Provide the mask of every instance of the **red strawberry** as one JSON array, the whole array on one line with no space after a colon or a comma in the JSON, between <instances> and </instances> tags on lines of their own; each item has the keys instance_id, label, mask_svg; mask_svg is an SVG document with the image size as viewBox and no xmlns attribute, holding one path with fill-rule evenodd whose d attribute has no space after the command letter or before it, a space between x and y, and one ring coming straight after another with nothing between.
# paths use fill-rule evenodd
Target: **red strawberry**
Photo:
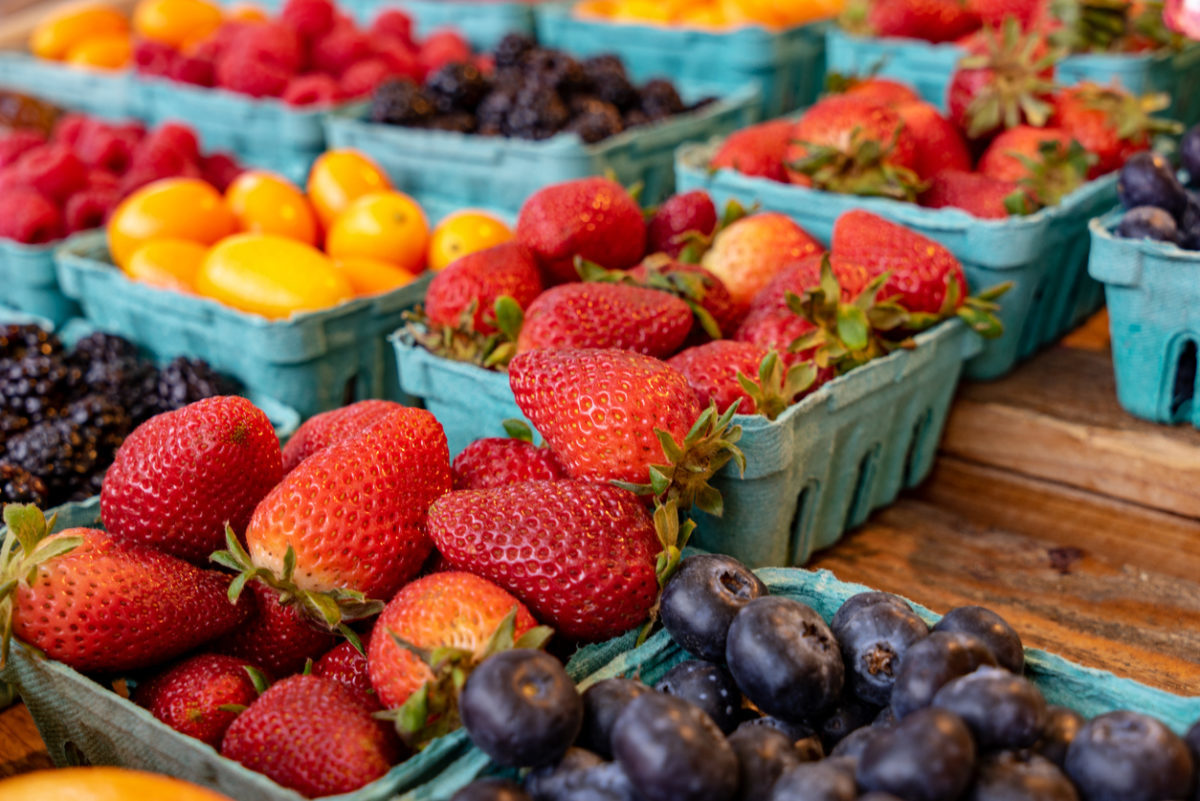
<instances>
[{"instance_id":1,"label":"red strawberry","mask_svg":"<svg viewBox=\"0 0 1200 801\"><path fill-rule=\"evenodd\" d=\"M229 728L221 745L221 754L307 797L320 797L351 792L384 775L402 757L402 749L395 735L373 718L368 710L360 705L354 693L332 679L300 675L282 680L270 688L243 712Z\"/></svg>"},{"instance_id":2,"label":"red strawberry","mask_svg":"<svg viewBox=\"0 0 1200 801\"><path fill-rule=\"evenodd\" d=\"M482 489L534 480L554 480L566 478L565 471L549 448L536 446L531 442L523 439L498 437L477 440L468 445L453 461L454 489Z\"/></svg>"},{"instance_id":3,"label":"red strawberry","mask_svg":"<svg viewBox=\"0 0 1200 801\"><path fill-rule=\"evenodd\" d=\"M895 108L904 125L915 141L915 153L914 170L922 181L927 181L943 170L957 170L970 171L972 167L972 158L966 142L955 126L939 113L933 105L920 101L897 104Z\"/></svg>"},{"instance_id":4,"label":"red strawberry","mask_svg":"<svg viewBox=\"0 0 1200 801\"><path fill-rule=\"evenodd\" d=\"M918 182L913 172L916 165L916 141L895 109L852 96L835 95L820 101L805 112L796 123L792 133L793 141L785 156L789 179L794 183L840 193L891 197L911 200Z\"/></svg>"},{"instance_id":5,"label":"red strawberry","mask_svg":"<svg viewBox=\"0 0 1200 801\"><path fill-rule=\"evenodd\" d=\"M870 3L866 21L868 29L876 36L915 38L937 43L955 40L978 27L979 19L962 0L876 0Z\"/></svg>"},{"instance_id":6,"label":"red strawberry","mask_svg":"<svg viewBox=\"0 0 1200 801\"><path fill-rule=\"evenodd\" d=\"M54 659L83 672L119 672L143 668L172 659L229 631L244 621L246 612L228 603L229 577L215 570L203 570L171 556L140 545L120 541L105 532L93 529L69 529L49 537L45 518L32 506L8 505L4 516L12 536L25 544L14 553L7 545L3 552L9 562L0 564L0 585L12 600L11 619L0 620L7 646L10 623L12 634ZM24 553L32 553L39 542L47 555L32 575L21 564ZM55 557L56 548L64 548L78 536L78 547Z\"/></svg>"},{"instance_id":7,"label":"red strawberry","mask_svg":"<svg viewBox=\"0 0 1200 801\"><path fill-rule=\"evenodd\" d=\"M303 423L288 441L282 452L283 472L288 474L305 459L324 448L358 434L383 417L392 410L401 407L399 403L383 400L363 400L344 407L316 415Z\"/></svg>"},{"instance_id":8,"label":"red strawberry","mask_svg":"<svg viewBox=\"0 0 1200 801\"><path fill-rule=\"evenodd\" d=\"M979 173L999 180L1015 182L1027 191L1036 202L1046 206L1055 204L1085 181L1091 157L1063 130L1054 128L1036 128L1028 126L1018 126L999 135L982 155L977 166Z\"/></svg>"},{"instance_id":9,"label":"red strawberry","mask_svg":"<svg viewBox=\"0 0 1200 801\"><path fill-rule=\"evenodd\" d=\"M1149 149L1152 135L1179 131L1172 121L1150 116L1170 105L1167 95L1149 95L1139 98L1118 87L1105 87L1086 82L1061 90L1055 97L1054 125L1081 144L1084 150L1097 157L1088 172L1089 179L1119 169L1133 153Z\"/></svg>"},{"instance_id":10,"label":"red strawberry","mask_svg":"<svg viewBox=\"0 0 1200 801\"><path fill-rule=\"evenodd\" d=\"M741 219L721 231L703 258L703 265L725 285L734 301L741 308L746 308L754 297L778 273L789 265L806 256L824 251L821 244L788 217L779 212L755 214Z\"/></svg>"},{"instance_id":11,"label":"red strawberry","mask_svg":"<svg viewBox=\"0 0 1200 801\"><path fill-rule=\"evenodd\" d=\"M239 713L223 709L227 705L249 706L266 687L261 673L256 674L256 668L243 660L217 654L201 654L185 659L137 687L131 700L147 709L157 718L178 731L218 748L225 733Z\"/></svg>"},{"instance_id":12,"label":"red strawberry","mask_svg":"<svg viewBox=\"0 0 1200 801\"><path fill-rule=\"evenodd\" d=\"M247 548L254 568L265 569L286 583L285 556L290 548L295 556L294 584L300 591L325 592L343 589L359 592L370 598L387 598L418 571L432 547L420 524L430 503L452 487L446 439L441 426L428 411L398 406L359 434L332 445L305 460L291 472L257 505L246 531Z\"/></svg>"},{"instance_id":13,"label":"red strawberry","mask_svg":"<svg viewBox=\"0 0 1200 801\"><path fill-rule=\"evenodd\" d=\"M966 0L967 8L980 19L982 25L989 27L1000 27L1008 16L1015 18L1023 30L1032 31L1049 4L1046 0Z\"/></svg>"},{"instance_id":14,"label":"red strawberry","mask_svg":"<svg viewBox=\"0 0 1200 801\"><path fill-rule=\"evenodd\" d=\"M474 304L471 327L480 334L496 333L494 310L496 300L502 296L512 297L523 310L542 292L543 284L531 251L517 242L509 242L461 257L436 275L428 288L426 296L426 313L434 323L451 327L459 327L464 313Z\"/></svg>"},{"instance_id":15,"label":"red strawberry","mask_svg":"<svg viewBox=\"0 0 1200 801\"><path fill-rule=\"evenodd\" d=\"M835 223L831 247L845 262L832 264L845 295L856 296L872 278L886 271L891 273L879 294L881 298L897 296L900 304L909 311L936 314L942 309L950 283L957 285L958 306L964 301L967 294L966 280L961 263L950 251L935 241L876 215L862 210L852 210L843 214Z\"/></svg>"},{"instance_id":16,"label":"red strawberry","mask_svg":"<svg viewBox=\"0 0 1200 801\"><path fill-rule=\"evenodd\" d=\"M702 406L708 406L710 402L716 403L718 410L724 412L733 402L740 400L738 414L754 414L757 408L754 399L748 395L736 378L739 372L749 377L757 376L760 365L769 350L754 343L728 340L719 340L685 350L668 360L668 364L684 375L695 392Z\"/></svg>"},{"instance_id":17,"label":"red strawberry","mask_svg":"<svg viewBox=\"0 0 1200 801\"><path fill-rule=\"evenodd\" d=\"M747 175L758 176L781 182L788 182L784 161L791 140L794 123L788 120L773 120L752 126L731 134L724 142L710 163L712 169L730 168Z\"/></svg>"},{"instance_id":18,"label":"red strawberry","mask_svg":"<svg viewBox=\"0 0 1200 801\"><path fill-rule=\"evenodd\" d=\"M532 251L548 283L560 283L577 280L575 261L576 255L610 269L626 269L636 264L645 253L646 229L641 210L634 199L618 184L606 178L592 177L552 185L536 192L525 201L519 215L516 231L516 239Z\"/></svg>"},{"instance_id":19,"label":"red strawberry","mask_svg":"<svg viewBox=\"0 0 1200 801\"><path fill-rule=\"evenodd\" d=\"M980 218L1003 219L1014 213L1027 213L1032 210L1032 203L1025 195L1016 182L997 179L984 174L954 170L948 170L935 175L928 189L921 195L921 204L931 208L956 207Z\"/></svg>"},{"instance_id":20,"label":"red strawberry","mask_svg":"<svg viewBox=\"0 0 1200 801\"><path fill-rule=\"evenodd\" d=\"M377 620L367 658L371 683L381 703L387 708L397 708L434 675L429 666L395 642L394 636L419 648L431 649L446 645L471 651L481 650L504 619L516 609L514 635L518 637L538 624L529 612L512 594L486 579L470 573L452 571L432 574L416 580L403 587L387 605Z\"/></svg>"},{"instance_id":21,"label":"red strawberry","mask_svg":"<svg viewBox=\"0 0 1200 801\"><path fill-rule=\"evenodd\" d=\"M249 614L248 622L211 645L215 652L232 656L260 665L272 675L282 677L300 671L308 659L315 658L332 647L338 640L335 636L314 626L300 613L295 605L283 605L279 600L280 592L259 581L252 581L247 585L249 592L243 592L238 601L238 608L247 607Z\"/></svg>"},{"instance_id":22,"label":"red strawberry","mask_svg":"<svg viewBox=\"0 0 1200 801\"><path fill-rule=\"evenodd\" d=\"M152 418L137 428L122 444L103 482L100 506L105 527L115 537L146 545L198 564L207 564L210 555L224 545L226 523L237 533L243 532L256 505L282 478L281 452L272 424L264 413L243 397L229 396L206 399Z\"/></svg>"},{"instance_id":23,"label":"red strawberry","mask_svg":"<svg viewBox=\"0 0 1200 801\"><path fill-rule=\"evenodd\" d=\"M650 466L664 462L663 449L654 431L661 428L681 443L701 413L694 393L682 374L657 359L628 351L616 350L562 350L532 351L517 355L509 365L509 378L517 404L554 451L570 476L600 481L619 480L645 484Z\"/></svg>"},{"instance_id":24,"label":"red strawberry","mask_svg":"<svg viewBox=\"0 0 1200 801\"><path fill-rule=\"evenodd\" d=\"M383 708L371 683L366 653L370 650L371 635L369 632L361 637L362 653L350 641L343 641L328 651L313 664L312 675L323 677L336 681L356 694L363 706L373 711Z\"/></svg>"},{"instance_id":25,"label":"red strawberry","mask_svg":"<svg viewBox=\"0 0 1200 801\"><path fill-rule=\"evenodd\" d=\"M846 85L841 90L841 94L877 104L891 106L920 101L921 99L918 93L907 85L895 80L876 77L861 79L841 79Z\"/></svg>"},{"instance_id":26,"label":"red strawberry","mask_svg":"<svg viewBox=\"0 0 1200 801\"><path fill-rule=\"evenodd\" d=\"M595 642L621 634L645 620L658 592L654 563L660 547L651 517L638 497L626 490L603 484L581 481L536 481L484 490L457 491L443 497L431 507L427 526L439 549L453 567L475 573L497 583L524 601L538 618L569 638Z\"/></svg>"},{"instance_id":27,"label":"red strawberry","mask_svg":"<svg viewBox=\"0 0 1200 801\"><path fill-rule=\"evenodd\" d=\"M652 254L625 274L628 278L647 288L670 292L680 297L691 307L696 318L687 341L699 343L708 340L711 335L701 314L707 314L722 336L728 336L735 330L741 316L740 311L722 280L709 270L699 265L682 263Z\"/></svg>"},{"instance_id":28,"label":"red strawberry","mask_svg":"<svg viewBox=\"0 0 1200 801\"><path fill-rule=\"evenodd\" d=\"M812 351L789 352L792 341L813 331L814 325L804 317L791 310L786 303L789 292L798 296L820 285L822 254L813 254L797 261L780 272L754 299L748 313L736 332L735 339L741 342L753 343L765 350L774 350L780 353L785 365L793 366L809 358ZM837 254L830 254L831 261L835 263L842 261ZM819 378L823 381L833 377L831 373L823 373Z\"/></svg>"},{"instance_id":29,"label":"red strawberry","mask_svg":"<svg viewBox=\"0 0 1200 801\"><path fill-rule=\"evenodd\" d=\"M692 327L692 311L682 300L668 293L621 284L589 282L565 284L548 289L529 305L518 340L518 353L543 348L618 348L663 358L679 349Z\"/></svg>"},{"instance_id":30,"label":"red strawberry","mask_svg":"<svg viewBox=\"0 0 1200 801\"><path fill-rule=\"evenodd\" d=\"M1044 37L1038 33L1023 34L1018 23L1010 18L1000 29L986 29L967 56L961 60L948 85L947 104L950 120L972 140L985 140L1003 130L1025 123L1035 126L1045 125L1053 110L1050 101L1054 89L1053 80L1055 54L1048 52Z\"/></svg>"},{"instance_id":31,"label":"red strawberry","mask_svg":"<svg viewBox=\"0 0 1200 801\"><path fill-rule=\"evenodd\" d=\"M687 233L692 232L707 237L712 235L717 225L717 211L709 195L702 190L695 190L672 196L659 206L647 224L647 252L652 253L662 252L672 257L678 257L688 243Z\"/></svg>"}]
</instances>

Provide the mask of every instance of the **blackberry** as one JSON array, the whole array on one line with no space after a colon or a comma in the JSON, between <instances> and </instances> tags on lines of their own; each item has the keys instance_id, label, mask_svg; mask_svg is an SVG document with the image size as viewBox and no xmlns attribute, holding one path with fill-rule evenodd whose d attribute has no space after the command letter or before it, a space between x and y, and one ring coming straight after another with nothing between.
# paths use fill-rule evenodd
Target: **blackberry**
<instances>
[{"instance_id":1,"label":"blackberry","mask_svg":"<svg viewBox=\"0 0 1200 801\"><path fill-rule=\"evenodd\" d=\"M235 381L217 372L205 361L178 357L161 369L158 375L157 392L159 411L163 412L175 410L194 402L213 396L236 394L239 388Z\"/></svg>"},{"instance_id":2,"label":"blackberry","mask_svg":"<svg viewBox=\"0 0 1200 801\"><path fill-rule=\"evenodd\" d=\"M518 66L526 55L535 48L535 41L530 37L524 34L513 32L504 36L496 46L493 56L495 66L499 69Z\"/></svg>"},{"instance_id":3,"label":"blackberry","mask_svg":"<svg viewBox=\"0 0 1200 801\"><path fill-rule=\"evenodd\" d=\"M69 361L78 367L80 374L80 386L86 387L86 392L100 392L126 405L130 404L130 390L139 388L141 377L149 367L140 357L137 346L121 337L101 332L95 332L77 342L69 356Z\"/></svg>"},{"instance_id":4,"label":"blackberry","mask_svg":"<svg viewBox=\"0 0 1200 801\"><path fill-rule=\"evenodd\" d=\"M533 84L565 94L584 91L590 88L587 76L581 64L568 54L558 50L539 48L527 54L524 63L525 84Z\"/></svg>"},{"instance_id":5,"label":"blackberry","mask_svg":"<svg viewBox=\"0 0 1200 801\"><path fill-rule=\"evenodd\" d=\"M430 120L424 127L435 130L452 131L460 133L473 133L477 128L477 121L475 116L468 112L453 112L442 114Z\"/></svg>"},{"instance_id":6,"label":"blackberry","mask_svg":"<svg viewBox=\"0 0 1200 801\"><path fill-rule=\"evenodd\" d=\"M586 59L583 63L584 72L592 86L592 90L598 98L615 106L623 112L637 104L639 97L636 89L628 78L624 65L617 56L610 54L602 54Z\"/></svg>"},{"instance_id":7,"label":"blackberry","mask_svg":"<svg viewBox=\"0 0 1200 801\"><path fill-rule=\"evenodd\" d=\"M372 96L370 119L375 122L395 125L418 126L423 124L433 117L436 111L434 104L424 90L411 80L402 79L386 81L378 86Z\"/></svg>"},{"instance_id":8,"label":"blackberry","mask_svg":"<svg viewBox=\"0 0 1200 801\"><path fill-rule=\"evenodd\" d=\"M0 507L9 503L31 503L45 509L49 498L47 488L43 481L26 470L16 465L0 462Z\"/></svg>"},{"instance_id":9,"label":"blackberry","mask_svg":"<svg viewBox=\"0 0 1200 801\"><path fill-rule=\"evenodd\" d=\"M0 329L0 360L17 359L33 351L49 357L63 352L63 345L57 336L36 325L28 324L9 324Z\"/></svg>"},{"instance_id":10,"label":"blackberry","mask_svg":"<svg viewBox=\"0 0 1200 801\"><path fill-rule=\"evenodd\" d=\"M587 143L594 143L621 132L624 126L619 110L613 105L594 97L582 97L572 103L572 110L575 115L568 125L567 130L575 132Z\"/></svg>"},{"instance_id":11,"label":"blackberry","mask_svg":"<svg viewBox=\"0 0 1200 801\"><path fill-rule=\"evenodd\" d=\"M449 63L430 74L426 80L425 89L439 112L446 114L453 112L473 112L490 90L489 82L475 65L464 63Z\"/></svg>"},{"instance_id":12,"label":"blackberry","mask_svg":"<svg viewBox=\"0 0 1200 801\"><path fill-rule=\"evenodd\" d=\"M517 89L505 87L495 89L483 99L476 111L477 124L479 133L485 135L504 135L507 131L506 120L515 103Z\"/></svg>"},{"instance_id":13,"label":"blackberry","mask_svg":"<svg viewBox=\"0 0 1200 801\"><path fill-rule=\"evenodd\" d=\"M65 364L60 354L45 355L38 351L27 351L19 358L0 361L0 408L12 414L29 418L30 423L39 420L65 405L71 388L79 383L78 370Z\"/></svg>"},{"instance_id":14,"label":"blackberry","mask_svg":"<svg viewBox=\"0 0 1200 801\"><path fill-rule=\"evenodd\" d=\"M507 117L506 126L509 135L526 139L537 140L549 138L561 130L570 118L570 111L557 93L535 85L531 86L526 85L515 97L513 107Z\"/></svg>"},{"instance_id":15,"label":"blackberry","mask_svg":"<svg viewBox=\"0 0 1200 801\"><path fill-rule=\"evenodd\" d=\"M640 109L652 120L662 119L682 112L685 107L674 85L669 81L662 79L655 79L646 83L640 90Z\"/></svg>"}]
</instances>

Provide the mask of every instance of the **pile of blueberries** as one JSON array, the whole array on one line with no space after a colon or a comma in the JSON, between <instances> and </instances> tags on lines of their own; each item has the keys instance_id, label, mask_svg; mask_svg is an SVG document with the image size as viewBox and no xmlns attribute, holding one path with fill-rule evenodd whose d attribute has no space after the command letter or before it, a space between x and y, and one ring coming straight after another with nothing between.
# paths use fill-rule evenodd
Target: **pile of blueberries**
<instances>
[{"instance_id":1,"label":"pile of blueberries","mask_svg":"<svg viewBox=\"0 0 1200 801\"><path fill-rule=\"evenodd\" d=\"M1200 124L1186 132L1180 142L1179 159L1186 181L1181 181L1173 164L1161 154L1141 152L1131 157L1121 169L1118 181L1119 198L1126 211L1115 231L1118 236L1137 239L1144 238L1173 243L1187 250L1200 250Z\"/></svg>"},{"instance_id":2,"label":"pile of blueberries","mask_svg":"<svg viewBox=\"0 0 1200 801\"><path fill-rule=\"evenodd\" d=\"M806 603L772 594L749 569L729 557L704 555L685 560L662 594L662 622L676 644L693 657L672 667L653 688L626 677L600 680L580 694L556 659L541 651L517 650L490 657L468 679L459 698L463 722L473 741L499 765L527 769L522 784L500 778L480 779L457 792L452 801L1199 801L1200 722L1183 739L1151 716L1120 710L1087 720L1067 708L1048 705L1037 687L1023 676L1024 651L1018 634L997 614L978 606L954 608L931 629L902 598L882 592L861 593L846 600L829 625Z\"/></svg>"}]
</instances>

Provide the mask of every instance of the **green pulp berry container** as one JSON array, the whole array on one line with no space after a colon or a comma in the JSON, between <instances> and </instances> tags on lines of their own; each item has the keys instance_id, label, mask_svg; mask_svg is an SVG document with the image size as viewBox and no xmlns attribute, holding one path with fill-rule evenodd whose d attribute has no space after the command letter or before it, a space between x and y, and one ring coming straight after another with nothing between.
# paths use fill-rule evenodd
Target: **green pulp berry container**
<instances>
[{"instance_id":1,"label":"green pulp berry container","mask_svg":"<svg viewBox=\"0 0 1200 801\"><path fill-rule=\"evenodd\" d=\"M1101 286L1087 275L1088 249L1087 222L1116 203L1116 174L1094 179L1064 198L1059 205L1045 208L1032 215L987 221L953 208L932 209L889 199L842 195L745 175L729 169L710 171L708 166L717 144L681 147L676 162L678 191L706 189L719 207L734 197L745 204L758 203L763 210L785 213L811 234L828 244L836 219L850 209L861 208L905 226L943 244L962 262L971 291L976 292L1010 280L1015 285L1001 298L998 316L1006 329L1002 337L987 341L981 353L968 363L965 375L976 380L1000 377L1045 346L1057 341L1103 305Z\"/></svg>"},{"instance_id":2,"label":"green pulp berry container","mask_svg":"<svg viewBox=\"0 0 1200 801\"><path fill-rule=\"evenodd\" d=\"M363 398L400 397L394 359L385 338L402 323L404 312L421 302L430 277L426 276L402 288L378 296L353 299L332 308L297 314L285 320L272 320L230 308L214 300L151 287L130 280L109 261L104 232L91 232L70 237L56 252L59 281L66 295L79 303L86 318L100 329L121 335L162 359L182 355L204 359L218 370L233 376L250 390L275 398L307 417Z\"/></svg>"},{"instance_id":3,"label":"green pulp berry container","mask_svg":"<svg viewBox=\"0 0 1200 801\"><path fill-rule=\"evenodd\" d=\"M23 92L59 106L105 118L120 119L133 116L133 78L131 70L109 71L73 67L61 62L44 60L25 52L4 51L0 53L0 87Z\"/></svg>"},{"instance_id":4,"label":"green pulp berry container","mask_svg":"<svg viewBox=\"0 0 1200 801\"><path fill-rule=\"evenodd\" d=\"M0 285L3 289L0 293L0 309L25 313L48 320L57 325L79 314L79 306L61 291L55 270L54 251L57 243L41 245L30 245L0 238Z\"/></svg>"},{"instance_id":5,"label":"green pulp berry container","mask_svg":"<svg viewBox=\"0 0 1200 801\"><path fill-rule=\"evenodd\" d=\"M829 382L771 421L759 415L737 415L734 420L744 428L740 446L747 457L744 476L728 466L713 482L724 497L724 515L720 518L698 513L694 544L701 549L730 554L752 566L804 564L815 551L834 545L847 530L864 522L871 511L893 502L901 490L919 484L930 471L964 360L979 352L980 340L959 321L949 321L917 336L915 349L898 351ZM502 420L522 417L509 386L507 375L435 356L402 333L393 337L403 391L421 401L443 424L453 456L477 438L504 435Z\"/></svg>"}]
</instances>

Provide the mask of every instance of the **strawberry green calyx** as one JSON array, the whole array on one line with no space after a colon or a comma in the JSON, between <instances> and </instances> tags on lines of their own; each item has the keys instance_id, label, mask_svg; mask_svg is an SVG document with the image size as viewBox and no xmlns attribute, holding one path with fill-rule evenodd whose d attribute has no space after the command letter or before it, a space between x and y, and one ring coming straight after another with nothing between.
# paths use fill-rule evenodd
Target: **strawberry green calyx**
<instances>
[{"instance_id":1,"label":"strawberry green calyx","mask_svg":"<svg viewBox=\"0 0 1200 801\"><path fill-rule=\"evenodd\" d=\"M1025 35L1015 17L1007 17L999 31L987 27L983 31L986 52L965 56L958 64L959 70L990 70L993 79L972 98L966 110L966 133L969 138L976 139L992 131L1012 128L1024 122L1035 127L1045 127L1050 120L1054 109L1048 99L1056 88L1053 80L1045 76L1062 55L1061 49L1051 48L1039 55L1043 42L1036 32Z\"/></svg>"},{"instance_id":2,"label":"strawberry green calyx","mask_svg":"<svg viewBox=\"0 0 1200 801\"><path fill-rule=\"evenodd\" d=\"M818 375L817 367L811 362L804 362L786 367L778 352L772 349L763 359L760 365L757 381L739 371L736 376L740 385L749 397L755 401L757 413L772 421L792 404L792 399L812 386Z\"/></svg>"},{"instance_id":3,"label":"strawberry green calyx","mask_svg":"<svg viewBox=\"0 0 1200 801\"><path fill-rule=\"evenodd\" d=\"M516 342L524 321L523 311L514 298L504 295L495 301L489 320L498 330L495 334L484 335L475 330L473 325L476 309L474 302L464 309L456 326L441 325L430 320L421 307L404 314L405 324L404 330L418 343L434 354L456 361L466 362L490 369L503 370L516 353Z\"/></svg>"},{"instance_id":4,"label":"strawberry green calyx","mask_svg":"<svg viewBox=\"0 0 1200 801\"><path fill-rule=\"evenodd\" d=\"M509 438L533 444L534 440L533 432L530 426L524 420L510 418L502 421L502 425L506 433Z\"/></svg>"},{"instance_id":5,"label":"strawberry green calyx","mask_svg":"<svg viewBox=\"0 0 1200 801\"><path fill-rule=\"evenodd\" d=\"M4 507L3 518L7 530L0 546L0 668L6 664L12 635L15 593L20 585L27 586L36 578L38 567L48 561L72 551L83 543L83 536L72 536L49 539L57 519L53 514L48 520L36 506L29 504L9 504Z\"/></svg>"},{"instance_id":6,"label":"strawberry green calyx","mask_svg":"<svg viewBox=\"0 0 1200 801\"><path fill-rule=\"evenodd\" d=\"M882 144L876 139L864 136L863 130L857 127L851 131L849 145L845 148L801 142L808 149L805 157L789 165L790 169L809 177L814 188L850 195L889 198L905 201L914 202L926 186L914 171L889 161L901 131L897 128L888 144Z\"/></svg>"},{"instance_id":7,"label":"strawberry green calyx","mask_svg":"<svg viewBox=\"0 0 1200 801\"><path fill-rule=\"evenodd\" d=\"M1189 40L1187 36L1171 28L1167 23L1165 4L1162 0L1149 0L1141 4L1141 11L1132 19L1131 26L1133 35L1149 40L1161 48L1178 51L1188 44Z\"/></svg>"},{"instance_id":8,"label":"strawberry green calyx","mask_svg":"<svg viewBox=\"0 0 1200 801\"><path fill-rule=\"evenodd\" d=\"M458 729L461 724L458 708L458 697L470 673L486 659L500 652L516 649L541 649L553 634L553 630L545 626L534 627L519 637L515 637L517 607L514 606L480 648L473 650L450 646L440 646L432 649L422 648L406 641L389 628L386 633L396 645L411 653L430 669L433 675L398 708L375 713L376 719L392 721L399 735L409 747L419 750L436 738Z\"/></svg>"},{"instance_id":9,"label":"strawberry green calyx","mask_svg":"<svg viewBox=\"0 0 1200 801\"><path fill-rule=\"evenodd\" d=\"M279 592L279 604L294 607L306 618L318 626L343 635L362 654L363 649L358 636L346 623L377 615L384 606L382 601L366 599L361 592L343 589L321 592L302 589L296 585L293 576L296 562L295 551L289 546L284 556L282 575L278 576L271 570L254 565L249 554L238 540L231 527L226 526L226 550L214 552L210 560L238 573L228 588L229 602L236 604L248 582L256 579Z\"/></svg>"},{"instance_id":10,"label":"strawberry green calyx","mask_svg":"<svg viewBox=\"0 0 1200 801\"><path fill-rule=\"evenodd\" d=\"M1075 97L1090 109L1103 112L1109 120L1119 139L1123 141L1134 141L1157 135L1177 135L1183 132L1183 125L1178 121L1155 115L1171 107L1171 97L1165 93L1150 93L1138 96L1117 88L1085 83L1074 90Z\"/></svg>"},{"instance_id":11,"label":"strawberry green calyx","mask_svg":"<svg viewBox=\"0 0 1200 801\"><path fill-rule=\"evenodd\" d=\"M1059 141L1049 140L1038 144L1038 157L1034 158L1012 150L1011 155L1019 160L1028 172L1027 176L1017 180L1018 185L1043 206L1057 205L1064 197L1085 183L1089 168L1096 158L1094 154L1088 153L1079 142L1074 140L1064 149Z\"/></svg>"}]
</instances>

